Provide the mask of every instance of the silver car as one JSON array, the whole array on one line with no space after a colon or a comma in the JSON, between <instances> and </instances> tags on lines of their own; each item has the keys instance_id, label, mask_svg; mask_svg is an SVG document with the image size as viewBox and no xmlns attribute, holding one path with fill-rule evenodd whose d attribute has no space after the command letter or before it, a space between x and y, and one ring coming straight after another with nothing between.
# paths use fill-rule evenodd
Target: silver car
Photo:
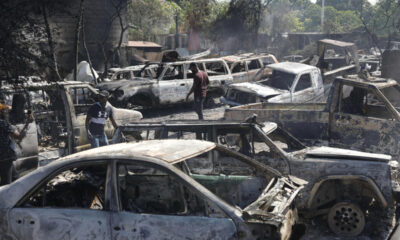
<instances>
[{"instance_id":1,"label":"silver car","mask_svg":"<svg viewBox=\"0 0 400 240\"><path fill-rule=\"evenodd\" d=\"M0 188L0 239L289 239L292 227L296 222L296 211L292 203L301 187L300 180L282 176L279 172L243 155L211 142L196 140L156 140L137 143L123 143L85 151L62 158L32 172L9 185Z\"/></svg>"}]
</instances>

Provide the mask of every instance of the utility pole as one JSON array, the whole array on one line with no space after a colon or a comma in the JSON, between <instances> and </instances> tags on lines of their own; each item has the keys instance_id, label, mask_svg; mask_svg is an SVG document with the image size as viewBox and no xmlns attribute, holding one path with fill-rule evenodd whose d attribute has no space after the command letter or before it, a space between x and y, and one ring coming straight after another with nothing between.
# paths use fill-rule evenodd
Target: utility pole
<instances>
[{"instance_id":1,"label":"utility pole","mask_svg":"<svg viewBox=\"0 0 400 240\"><path fill-rule=\"evenodd\" d=\"M324 32L324 12L325 4L325 0L322 0L321 15L321 32Z\"/></svg>"},{"instance_id":2,"label":"utility pole","mask_svg":"<svg viewBox=\"0 0 400 240\"><path fill-rule=\"evenodd\" d=\"M176 28L175 41L175 49L179 47L179 41L178 28L178 24L179 12L176 12L175 19Z\"/></svg>"}]
</instances>

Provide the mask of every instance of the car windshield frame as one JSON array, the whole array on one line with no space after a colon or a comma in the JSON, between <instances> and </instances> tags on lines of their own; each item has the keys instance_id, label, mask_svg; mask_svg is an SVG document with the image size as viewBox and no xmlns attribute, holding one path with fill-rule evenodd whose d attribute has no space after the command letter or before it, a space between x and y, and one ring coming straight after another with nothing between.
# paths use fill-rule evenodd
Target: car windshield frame
<instances>
[{"instance_id":1,"label":"car windshield frame","mask_svg":"<svg viewBox=\"0 0 400 240\"><path fill-rule=\"evenodd\" d=\"M273 70L272 76L271 76L269 80L262 82L262 84L277 89L290 91L291 90L296 79L296 75L291 73L288 73L283 71L277 70Z\"/></svg>"}]
</instances>

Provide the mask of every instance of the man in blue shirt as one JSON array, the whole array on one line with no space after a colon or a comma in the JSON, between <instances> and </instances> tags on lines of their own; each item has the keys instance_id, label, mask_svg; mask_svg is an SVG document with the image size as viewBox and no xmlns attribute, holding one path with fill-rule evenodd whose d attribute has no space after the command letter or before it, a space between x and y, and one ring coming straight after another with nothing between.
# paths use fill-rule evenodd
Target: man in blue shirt
<instances>
[{"instance_id":1,"label":"man in blue shirt","mask_svg":"<svg viewBox=\"0 0 400 240\"><path fill-rule=\"evenodd\" d=\"M100 147L101 146L108 145L108 141L104 129L106 122L107 118L111 118L110 119L115 129L118 127L114 119L113 114L112 108L110 104L107 105L109 94L107 91L101 91L98 95L98 102L92 105L88 111L86 119L86 124L87 136L91 143L92 148Z\"/></svg>"}]
</instances>

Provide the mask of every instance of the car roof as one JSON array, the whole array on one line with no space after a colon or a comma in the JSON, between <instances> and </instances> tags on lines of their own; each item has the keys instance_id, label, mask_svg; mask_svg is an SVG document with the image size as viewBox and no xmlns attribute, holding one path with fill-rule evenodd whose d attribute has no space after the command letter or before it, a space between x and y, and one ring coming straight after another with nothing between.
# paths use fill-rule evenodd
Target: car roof
<instances>
[{"instance_id":1,"label":"car roof","mask_svg":"<svg viewBox=\"0 0 400 240\"><path fill-rule=\"evenodd\" d=\"M197 140L168 139L164 140L153 140L134 143L125 143L110 145L99 148L92 149L67 156L56 161L58 162L71 159L92 158L90 159L103 158L106 156L111 156L116 158L121 157L146 157L155 158L171 164L174 164L199 155L215 148L216 144L212 142Z\"/></svg>"},{"instance_id":2,"label":"car roof","mask_svg":"<svg viewBox=\"0 0 400 240\"><path fill-rule=\"evenodd\" d=\"M336 78L336 81L338 81L349 84L353 84L359 86L363 86L367 87L369 86L373 86L379 89L380 89L396 85L398 85L397 81L390 79L375 77L371 77L367 80L360 78L356 75L351 75L353 76L344 77L340 77Z\"/></svg>"},{"instance_id":3,"label":"car roof","mask_svg":"<svg viewBox=\"0 0 400 240\"><path fill-rule=\"evenodd\" d=\"M277 70L289 73L296 74L309 70L312 70L317 68L315 67L310 65L294 62L279 62L281 63L277 63L268 65L268 67L274 70Z\"/></svg>"}]
</instances>

